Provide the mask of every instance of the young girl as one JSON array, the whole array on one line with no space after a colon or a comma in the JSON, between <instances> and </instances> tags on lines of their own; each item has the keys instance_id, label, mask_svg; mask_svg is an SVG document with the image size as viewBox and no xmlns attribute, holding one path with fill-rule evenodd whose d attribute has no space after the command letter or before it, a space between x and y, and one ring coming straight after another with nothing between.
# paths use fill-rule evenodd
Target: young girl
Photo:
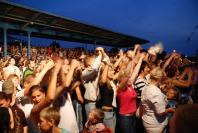
<instances>
[{"instance_id":1,"label":"young girl","mask_svg":"<svg viewBox=\"0 0 198 133\"><path fill-rule=\"evenodd\" d=\"M84 133L112 133L111 129L107 128L107 127L103 122L104 116L104 112L100 109L94 108L96 109L94 109L90 112L88 116L88 120L85 125L83 132Z\"/></svg>"},{"instance_id":2,"label":"young girl","mask_svg":"<svg viewBox=\"0 0 198 133\"><path fill-rule=\"evenodd\" d=\"M177 108L178 106L179 93L177 93L179 92L175 89L172 88L168 90L166 94L168 102L167 105L166 109L167 108ZM168 113L169 120L171 117L172 117L173 113Z\"/></svg>"},{"instance_id":3,"label":"young girl","mask_svg":"<svg viewBox=\"0 0 198 133\"><path fill-rule=\"evenodd\" d=\"M42 133L71 133L68 130L60 128L58 128L58 126L60 119L60 114L58 109L54 107L48 107L46 108L45 108L41 111L39 117L40 115L39 120L39 126Z\"/></svg>"},{"instance_id":4,"label":"young girl","mask_svg":"<svg viewBox=\"0 0 198 133\"><path fill-rule=\"evenodd\" d=\"M116 86L114 82L114 71L113 67L105 63L104 69L101 76L100 84L99 89L100 87L100 96L101 94L100 103L101 109L103 110L104 114L104 123L113 130L113 132L115 131L116 123L116 115L115 108L117 107L116 102Z\"/></svg>"}]
</instances>

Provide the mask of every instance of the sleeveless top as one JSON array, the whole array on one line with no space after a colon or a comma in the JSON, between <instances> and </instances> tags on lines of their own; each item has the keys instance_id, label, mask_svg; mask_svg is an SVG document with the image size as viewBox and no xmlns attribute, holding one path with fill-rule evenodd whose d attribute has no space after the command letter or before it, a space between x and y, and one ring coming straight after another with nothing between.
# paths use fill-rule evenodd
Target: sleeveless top
<instances>
[{"instance_id":1,"label":"sleeveless top","mask_svg":"<svg viewBox=\"0 0 198 133\"><path fill-rule=\"evenodd\" d=\"M117 96L118 96L119 106L120 104L119 113L120 114L130 114L135 112L136 110L136 97L137 95L132 85L128 86L127 87L124 91L119 92Z\"/></svg>"},{"instance_id":2,"label":"sleeveless top","mask_svg":"<svg viewBox=\"0 0 198 133\"><path fill-rule=\"evenodd\" d=\"M101 86L100 90L101 98L101 105L104 106L112 107L113 98L114 94L114 92L112 88L110 90L107 86L107 84L103 84L105 85Z\"/></svg>"}]
</instances>

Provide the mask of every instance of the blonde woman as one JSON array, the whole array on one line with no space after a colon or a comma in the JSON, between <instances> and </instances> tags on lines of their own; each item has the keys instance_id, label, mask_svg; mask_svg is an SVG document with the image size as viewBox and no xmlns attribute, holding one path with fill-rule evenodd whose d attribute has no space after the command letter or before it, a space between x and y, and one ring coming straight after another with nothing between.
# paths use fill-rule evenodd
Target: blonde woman
<instances>
[{"instance_id":1,"label":"blonde woman","mask_svg":"<svg viewBox=\"0 0 198 133\"><path fill-rule=\"evenodd\" d=\"M164 95L159 87L162 79L164 77L164 73L163 70L158 67L157 67L152 70L151 69L150 77L150 81L149 85L145 87L145 88L142 92L141 99L143 110L142 121L143 119L143 124L147 133L159 133L164 132L166 125L167 127L168 121L166 114L169 112L174 112L174 109L170 108L166 109L167 101L166 96Z\"/></svg>"}]
</instances>

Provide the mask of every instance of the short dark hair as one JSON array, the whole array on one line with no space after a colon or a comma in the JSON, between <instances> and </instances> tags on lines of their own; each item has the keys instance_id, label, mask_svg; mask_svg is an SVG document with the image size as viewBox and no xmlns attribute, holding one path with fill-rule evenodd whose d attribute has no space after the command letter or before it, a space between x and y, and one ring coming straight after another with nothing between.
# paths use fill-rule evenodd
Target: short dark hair
<instances>
[{"instance_id":1,"label":"short dark hair","mask_svg":"<svg viewBox=\"0 0 198 133\"><path fill-rule=\"evenodd\" d=\"M41 92L46 93L46 90L39 85L35 85L31 87L29 91L29 96L31 96L34 91L39 90Z\"/></svg>"},{"instance_id":2,"label":"short dark hair","mask_svg":"<svg viewBox=\"0 0 198 133\"><path fill-rule=\"evenodd\" d=\"M151 66L147 63L149 62L143 61L142 62L139 72L140 73L144 70L147 65L151 70Z\"/></svg>"},{"instance_id":3,"label":"short dark hair","mask_svg":"<svg viewBox=\"0 0 198 133\"><path fill-rule=\"evenodd\" d=\"M3 92L0 92L0 100L7 100L5 101L10 100L11 103L12 101L12 94L7 94Z\"/></svg>"},{"instance_id":4,"label":"short dark hair","mask_svg":"<svg viewBox=\"0 0 198 133\"><path fill-rule=\"evenodd\" d=\"M197 131L198 115L198 105L197 103L195 104L188 104L179 106L178 108L175 112L171 120L170 125L170 133L193 133Z\"/></svg>"},{"instance_id":5,"label":"short dark hair","mask_svg":"<svg viewBox=\"0 0 198 133\"><path fill-rule=\"evenodd\" d=\"M7 96L4 92L0 92L0 100L4 100L3 99L7 100Z\"/></svg>"}]
</instances>

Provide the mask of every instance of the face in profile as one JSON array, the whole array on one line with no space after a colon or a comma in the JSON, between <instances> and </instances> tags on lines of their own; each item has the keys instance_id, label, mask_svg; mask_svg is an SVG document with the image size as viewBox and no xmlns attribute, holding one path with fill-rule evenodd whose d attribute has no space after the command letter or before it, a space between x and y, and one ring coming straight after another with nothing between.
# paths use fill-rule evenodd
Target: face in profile
<instances>
[{"instance_id":1,"label":"face in profile","mask_svg":"<svg viewBox=\"0 0 198 133\"><path fill-rule=\"evenodd\" d=\"M14 77L12 80L12 82L13 82L15 87L19 87L18 86L20 82L18 77Z\"/></svg>"},{"instance_id":2,"label":"face in profile","mask_svg":"<svg viewBox=\"0 0 198 133\"><path fill-rule=\"evenodd\" d=\"M114 73L116 71L112 70L114 69L110 67L108 70L108 77L109 79L113 79Z\"/></svg>"},{"instance_id":3,"label":"face in profile","mask_svg":"<svg viewBox=\"0 0 198 133\"><path fill-rule=\"evenodd\" d=\"M8 104L6 100L7 99L0 99L0 107L7 107L8 105Z\"/></svg>"},{"instance_id":4,"label":"face in profile","mask_svg":"<svg viewBox=\"0 0 198 133\"><path fill-rule=\"evenodd\" d=\"M147 74L149 74L151 69L146 65L144 69L144 72Z\"/></svg>"},{"instance_id":5,"label":"face in profile","mask_svg":"<svg viewBox=\"0 0 198 133\"><path fill-rule=\"evenodd\" d=\"M41 131L42 132L44 133L49 131L51 129L52 125L53 124L49 121L45 119L41 116L40 116L39 120L39 124L38 124Z\"/></svg>"},{"instance_id":6,"label":"face in profile","mask_svg":"<svg viewBox=\"0 0 198 133\"><path fill-rule=\"evenodd\" d=\"M33 103L36 104L37 104L45 98L45 94L39 90L34 90L36 91L33 91L31 96L32 100Z\"/></svg>"}]
</instances>

